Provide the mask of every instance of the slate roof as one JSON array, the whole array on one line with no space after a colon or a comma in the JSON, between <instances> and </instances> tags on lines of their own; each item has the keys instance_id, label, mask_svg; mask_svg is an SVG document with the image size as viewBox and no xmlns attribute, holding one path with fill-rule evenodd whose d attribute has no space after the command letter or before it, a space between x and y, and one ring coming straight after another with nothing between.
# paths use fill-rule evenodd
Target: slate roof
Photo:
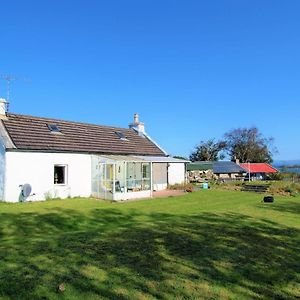
<instances>
[{"instance_id":1,"label":"slate roof","mask_svg":"<svg viewBox=\"0 0 300 300\"><path fill-rule=\"evenodd\" d=\"M190 171L195 170L199 170L203 171L204 170L212 169L214 174L221 174L240 173L244 173L248 172L246 170L235 163L230 161L214 161L216 162L208 161L199 161L188 164L187 165L187 170Z\"/></svg>"},{"instance_id":2,"label":"slate roof","mask_svg":"<svg viewBox=\"0 0 300 300\"><path fill-rule=\"evenodd\" d=\"M135 130L122 128L81 123L54 119L22 115L7 113L7 119L1 120L6 130L12 141L18 150L57 152L91 153L100 154L119 154L148 155L167 156L156 144L146 137L139 135ZM58 126L60 133L55 132L51 132L48 126L50 123ZM121 133L125 138L121 139L115 132Z\"/></svg>"},{"instance_id":3,"label":"slate roof","mask_svg":"<svg viewBox=\"0 0 300 300\"><path fill-rule=\"evenodd\" d=\"M237 164L231 161L218 161L213 163L213 172L216 174L223 174L240 173L246 173L246 170Z\"/></svg>"},{"instance_id":4,"label":"slate roof","mask_svg":"<svg viewBox=\"0 0 300 300\"><path fill-rule=\"evenodd\" d=\"M266 163L250 163L250 173L274 173L278 172L278 170L274 168L270 165ZM241 163L240 165L249 172L249 164L247 163Z\"/></svg>"}]
</instances>

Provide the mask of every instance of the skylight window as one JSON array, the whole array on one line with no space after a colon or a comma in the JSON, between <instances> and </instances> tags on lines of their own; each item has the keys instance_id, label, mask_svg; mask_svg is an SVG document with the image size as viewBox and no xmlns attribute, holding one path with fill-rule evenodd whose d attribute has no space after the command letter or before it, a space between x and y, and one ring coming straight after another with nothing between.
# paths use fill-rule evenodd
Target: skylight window
<instances>
[{"instance_id":1,"label":"skylight window","mask_svg":"<svg viewBox=\"0 0 300 300\"><path fill-rule=\"evenodd\" d=\"M119 132L115 132L115 133L119 138L119 139L124 141L128 141L128 140L124 134L125 133Z\"/></svg>"},{"instance_id":2,"label":"skylight window","mask_svg":"<svg viewBox=\"0 0 300 300\"><path fill-rule=\"evenodd\" d=\"M54 124L47 124L48 127L50 131L56 133L60 133L60 130L58 126Z\"/></svg>"}]
</instances>

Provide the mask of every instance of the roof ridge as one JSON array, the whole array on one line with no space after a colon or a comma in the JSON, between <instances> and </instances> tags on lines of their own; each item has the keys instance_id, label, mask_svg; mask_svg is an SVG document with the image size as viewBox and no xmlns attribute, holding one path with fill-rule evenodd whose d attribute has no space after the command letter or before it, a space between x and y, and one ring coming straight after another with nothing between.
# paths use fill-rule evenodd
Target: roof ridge
<instances>
[{"instance_id":1,"label":"roof ridge","mask_svg":"<svg viewBox=\"0 0 300 300\"><path fill-rule=\"evenodd\" d=\"M265 164L273 168L274 168L270 163L264 162L251 162L249 163L253 165L256 164ZM248 162L244 162L246 163L239 163L242 164L248 164Z\"/></svg>"},{"instance_id":2,"label":"roof ridge","mask_svg":"<svg viewBox=\"0 0 300 300\"><path fill-rule=\"evenodd\" d=\"M26 118L35 119L39 120L39 119L43 120L54 121L63 122L73 124L87 125L89 126L104 127L109 128L126 130L135 132L137 132L130 128L128 128L120 127L108 125L104 125L91 123L75 121L72 121L61 119L46 117L41 117L30 115L21 114L11 113L7 113L7 117L13 116Z\"/></svg>"}]
</instances>

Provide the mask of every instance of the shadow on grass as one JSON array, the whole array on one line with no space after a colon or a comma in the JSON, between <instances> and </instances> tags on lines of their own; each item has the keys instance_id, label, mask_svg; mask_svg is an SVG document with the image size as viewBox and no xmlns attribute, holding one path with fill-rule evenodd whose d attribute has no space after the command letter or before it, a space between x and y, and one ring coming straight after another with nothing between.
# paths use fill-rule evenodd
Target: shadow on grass
<instances>
[{"instance_id":1,"label":"shadow on grass","mask_svg":"<svg viewBox=\"0 0 300 300\"><path fill-rule=\"evenodd\" d=\"M149 215L142 215L134 210L125 212L115 209L95 209L88 215L83 215L73 210L57 209L50 213L44 214L25 213L17 214L0 214L0 260L0 296L15 299L51 299L63 296L67 298L135 299L140 297L165 299L184 298L210 298L293 299L299 295L300 245L299 230L293 229L240 214L216 214L202 213L196 216L182 216L158 213ZM56 294L56 286L63 281L67 287L63 295Z\"/></svg>"},{"instance_id":2,"label":"shadow on grass","mask_svg":"<svg viewBox=\"0 0 300 300\"><path fill-rule=\"evenodd\" d=\"M291 213L300 215L300 198L297 202L297 200L294 201L284 202L284 200L280 201L281 202L276 201L276 197L274 203L264 203L258 206L260 208L262 208L277 211L284 213Z\"/></svg>"}]
</instances>

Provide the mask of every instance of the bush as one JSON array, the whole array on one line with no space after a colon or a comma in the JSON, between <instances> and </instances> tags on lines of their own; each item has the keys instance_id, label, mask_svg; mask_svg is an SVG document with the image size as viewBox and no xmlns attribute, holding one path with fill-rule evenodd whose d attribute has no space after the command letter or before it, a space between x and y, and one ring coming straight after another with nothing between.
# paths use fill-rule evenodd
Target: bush
<instances>
[{"instance_id":1,"label":"bush","mask_svg":"<svg viewBox=\"0 0 300 300\"><path fill-rule=\"evenodd\" d=\"M300 192L300 184L298 183L293 183L281 181L282 182L272 182L271 186L270 187L270 192L274 194L279 194L295 196Z\"/></svg>"},{"instance_id":2,"label":"bush","mask_svg":"<svg viewBox=\"0 0 300 300\"><path fill-rule=\"evenodd\" d=\"M284 177L284 175L283 174L278 172L279 173L271 173L267 175L267 180L278 181L282 180Z\"/></svg>"},{"instance_id":3,"label":"bush","mask_svg":"<svg viewBox=\"0 0 300 300\"><path fill-rule=\"evenodd\" d=\"M54 191L50 192L52 191L48 191L44 193L44 197L46 201L51 200L58 200L62 198L58 197L58 193L55 189Z\"/></svg>"},{"instance_id":4,"label":"bush","mask_svg":"<svg viewBox=\"0 0 300 300\"><path fill-rule=\"evenodd\" d=\"M48 191L44 193L44 197L46 201L54 199L53 198L52 193L49 191Z\"/></svg>"}]
</instances>

